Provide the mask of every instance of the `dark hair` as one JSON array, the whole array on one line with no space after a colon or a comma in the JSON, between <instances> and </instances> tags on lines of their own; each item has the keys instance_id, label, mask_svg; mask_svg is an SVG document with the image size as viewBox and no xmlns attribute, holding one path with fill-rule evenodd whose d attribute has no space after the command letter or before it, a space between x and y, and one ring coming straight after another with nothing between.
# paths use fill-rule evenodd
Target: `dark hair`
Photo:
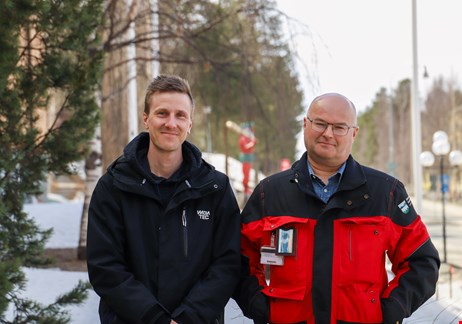
<instances>
[{"instance_id":1,"label":"dark hair","mask_svg":"<svg viewBox=\"0 0 462 324\"><path fill-rule=\"evenodd\" d=\"M191 101L192 109L194 109L194 101L188 81L178 76L174 75L159 75L151 82L147 88L145 99L145 105L144 112L148 115L150 108L149 104L152 95L157 92L174 92L183 93L188 95Z\"/></svg>"}]
</instances>

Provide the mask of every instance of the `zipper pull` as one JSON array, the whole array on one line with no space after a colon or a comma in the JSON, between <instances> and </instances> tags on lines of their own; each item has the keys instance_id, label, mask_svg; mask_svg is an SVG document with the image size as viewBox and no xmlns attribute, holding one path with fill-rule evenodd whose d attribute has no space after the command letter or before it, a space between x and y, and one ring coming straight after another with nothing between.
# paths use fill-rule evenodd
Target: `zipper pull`
<instances>
[{"instance_id":1,"label":"zipper pull","mask_svg":"<svg viewBox=\"0 0 462 324\"><path fill-rule=\"evenodd\" d=\"M182 223L183 227L187 227L186 211L186 208L183 208L182 217Z\"/></svg>"},{"instance_id":2,"label":"zipper pull","mask_svg":"<svg viewBox=\"0 0 462 324\"><path fill-rule=\"evenodd\" d=\"M187 257L188 255L188 237L187 224L186 211L186 207L184 207L182 213L182 217L183 235L183 248L184 256Z\"/></svg>"}]
</instances>

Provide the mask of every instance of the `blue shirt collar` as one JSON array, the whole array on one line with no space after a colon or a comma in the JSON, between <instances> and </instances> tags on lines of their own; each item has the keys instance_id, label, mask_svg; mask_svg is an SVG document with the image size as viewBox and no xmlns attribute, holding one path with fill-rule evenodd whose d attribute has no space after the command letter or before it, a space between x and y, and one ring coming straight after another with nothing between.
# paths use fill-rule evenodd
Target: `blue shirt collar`
<instances>
[{"instance_id":1,"label":"blue shirt collar","mask_svg":"<svg viewBox=\"0 0 462 324\"><path fill-rule=\"evenodd\" d=\"M309 162L307 162L309 174L312 179L312 183L314 191L319 198L326 204L330 198L337 190L344 172L346 164L346 162L344 162L336 173L329 177L327 185L320 178L315 175L311 166Z\"/></svg>"},{"instance_id":2,"label":"blue shirt collar","mask_svg":"<svg viewBox=\"0 0 462 324\"><path fill-rule=\"evenodd\" d=\"M340 181L346 167L346 160L340 167L335 175L332 176L334 176L338 174L340 174L340 178L339 181ZM315 175L311 165L309 162L308 157L307 159L307 163L309 174L310 176Z\"/></svg>"}]
</instances>

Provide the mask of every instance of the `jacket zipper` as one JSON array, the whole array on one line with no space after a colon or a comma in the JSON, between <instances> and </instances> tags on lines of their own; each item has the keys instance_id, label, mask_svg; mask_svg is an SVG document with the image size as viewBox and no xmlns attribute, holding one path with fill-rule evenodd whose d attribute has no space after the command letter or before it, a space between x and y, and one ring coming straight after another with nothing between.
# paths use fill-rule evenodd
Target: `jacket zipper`
<instances>
[{"instance_id":1,"label":"jacket zipper","mask_svg":"<svg viewBox=\"0 0 462 324\"><path fill-rule=\"evenodd\" d=\"M352 227L350 224L349 231L349 258L351 262L352 260Z\"/></svg>"},{"instance_id":2,"label":"jacket zipper","mask_svg":"<svg viewBox=\"0 0 462 324\"><path fill-rule=\"evenodd\" d=\"M186 209L184 206L182 213L182 220L183 238L183 248L184 256L187 257L188 255L188 239L187 222L186 213Z\"/></svg>"}]
</instances>

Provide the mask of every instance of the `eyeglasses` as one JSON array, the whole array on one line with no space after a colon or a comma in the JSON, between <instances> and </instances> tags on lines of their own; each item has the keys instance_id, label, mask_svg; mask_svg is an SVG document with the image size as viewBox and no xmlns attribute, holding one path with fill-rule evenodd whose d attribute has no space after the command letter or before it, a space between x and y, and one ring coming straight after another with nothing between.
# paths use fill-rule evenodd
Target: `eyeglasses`
<instances>
[{"instance_id":1,"label":"eyeglasses","mask_svg":"<svg viewBox=\"0 0 462 324\"><path fill-rule=\"evenodd\" d=\"M330 124L332 127L332 131L334 135L339 136L345 136L351 128L358 128L355 126L349 126L345 124L336 124L328 123L324 121L320 120L313 120L311 119L307 116L306 118L310 121L312 129L317 132L324 133L329 126Z\"/></svg>"}]
</instances>

